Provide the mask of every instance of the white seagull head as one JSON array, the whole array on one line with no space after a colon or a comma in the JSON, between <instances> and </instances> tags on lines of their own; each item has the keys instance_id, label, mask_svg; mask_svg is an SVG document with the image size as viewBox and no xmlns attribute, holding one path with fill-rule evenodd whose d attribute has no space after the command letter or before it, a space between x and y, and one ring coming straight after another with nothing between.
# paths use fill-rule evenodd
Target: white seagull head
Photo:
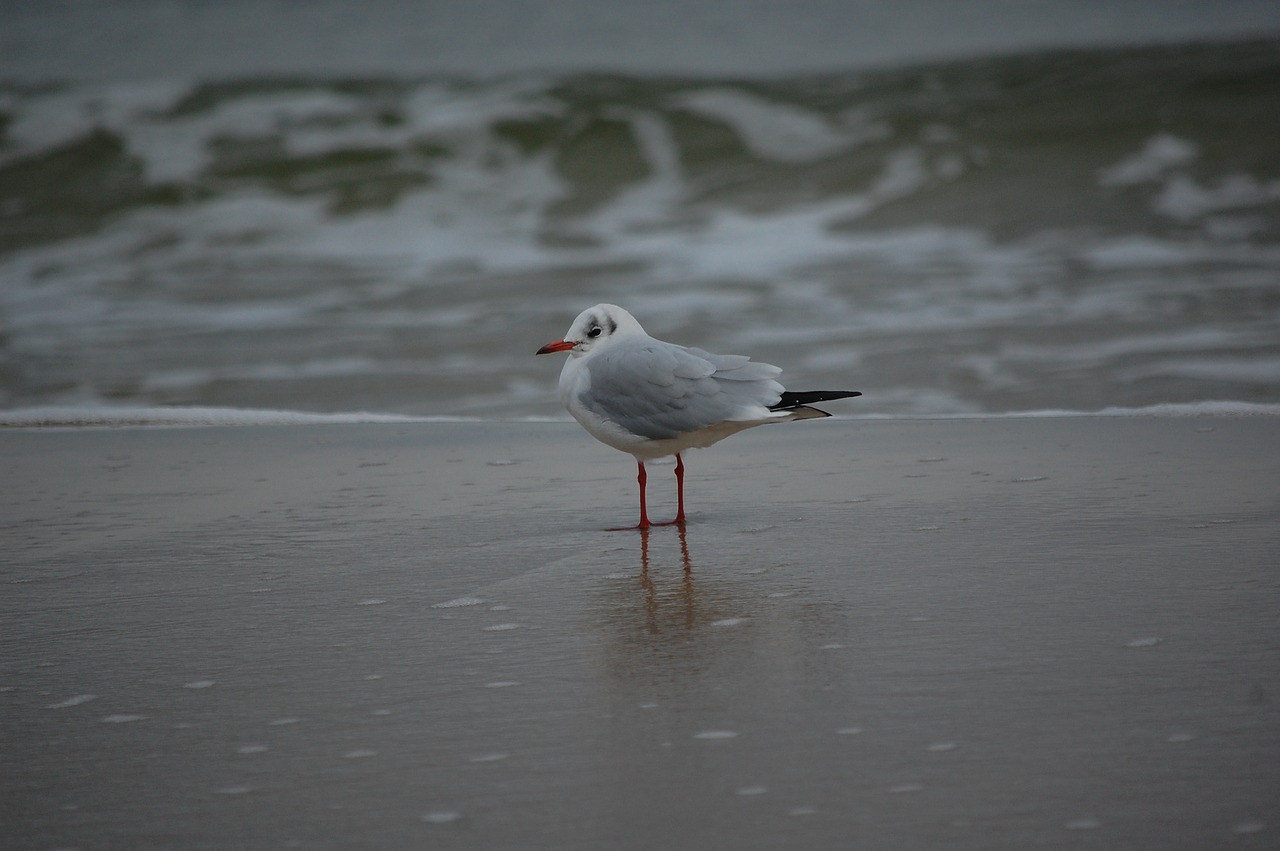
<instances>
[{"instance_id":1,"label":"white seagull head","mask_svg":"<svg viewBox=\"0 0 1280 851\"><path fill-rule=\"evenodd\" d=\"M611 304L599 304L582 312L573 322L563 340L550 343L540 349L537 354L568 351L575 357L583 356L606 346L614 340L635 335L647 336L639 322L624 308Z\"/></svg>"}]
</instances>

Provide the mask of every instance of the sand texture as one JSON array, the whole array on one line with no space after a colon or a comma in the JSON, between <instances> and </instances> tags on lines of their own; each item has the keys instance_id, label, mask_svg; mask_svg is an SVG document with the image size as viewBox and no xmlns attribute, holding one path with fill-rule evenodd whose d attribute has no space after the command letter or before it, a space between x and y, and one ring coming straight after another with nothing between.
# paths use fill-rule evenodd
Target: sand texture
<instances>
[{"instance_id":1,"label":"sand texture","mask_svg":"<svg viewBox=\"0 0 1280 851\"><path fill-rule=\"evenodd\" d=\"M1263 849L1280 841L1280 418L1069 418L830 421L758 429L688 457L688 528L608 533L603 528L635 521L634 464L567 423L458 423L1 431L0 688L4 848L633 849L932 848ZM673 512L671 467L650 465L651 510L656 520Z\"/></svg>"}]
</instances>

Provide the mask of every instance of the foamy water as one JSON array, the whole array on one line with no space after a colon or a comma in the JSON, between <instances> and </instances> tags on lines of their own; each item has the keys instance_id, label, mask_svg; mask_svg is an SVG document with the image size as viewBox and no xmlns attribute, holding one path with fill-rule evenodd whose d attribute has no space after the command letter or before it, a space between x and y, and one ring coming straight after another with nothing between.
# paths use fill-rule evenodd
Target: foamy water
<instances>
[{"instance_id":1,"label":"foamy water","mask_svg":"<svg viewBox=\"0 0 1280 851\"><path fill-rule=\"evenodd\" d=\"M559 364L531 353L562 333L580 309L606 299L627 306L655 336L780 364L789 386L859 388L858 415L947 415L1241 403L1271 406L1280 397L1280 95L1272 84L1280 42L1205 47L1127 49L963 61L918 68L763 79L528 74L478 81L420 78L112 82L0 87L7 124L0 152L0 183L5 189L0 255L0 408L69 408L127 421L120 409L224 409L514 418L560 415L553 391Z\"/></svg>"}]
</instances>

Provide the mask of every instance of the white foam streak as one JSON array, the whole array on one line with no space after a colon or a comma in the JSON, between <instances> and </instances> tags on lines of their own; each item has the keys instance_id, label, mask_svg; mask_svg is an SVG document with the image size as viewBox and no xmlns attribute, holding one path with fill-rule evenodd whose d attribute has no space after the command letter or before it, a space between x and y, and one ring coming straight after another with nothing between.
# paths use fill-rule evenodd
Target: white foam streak
<instances>
[{"instance_id":1,"label":"white foam streak","mask_svg":"<svg viewBox=\"0 0 1280 851\"><path fill-rule=\"evenodd\" d=\"M1187 358L1167 358L1137 367L1120 370L1116 375L1123 380L1133 381L1156 377L1173 377L1215 382L1220 382L1271 384L1280 376L1280 357L1233 358L1229 357L1200 357L1195 359Z\"/></svg>"},{"instance_id":2,"label":"white foam streak","mask_svg":"<svg viewBox=\"0 0 1280 851\"><path fill-rule=\"evenodd\" d=\"M1234 330L1211 328L1193 328L1176 331L1132 335L1108 340L1083 341L1077 344L1017 344L1002 347L998 355L1001 360L1050 364L1095 364L1133 356L1194 351L1205 353L1210 351L1238 349L1242 346L1263 346L1275 339L1271 333L1261 330L1254 333ZM1271 375L1280 375L1279 369ZM1266 361L1250 361L1262 364Z\"/></svg>"},{"instance_id":3,"label":"white foam streak","mask_svg":"<svg viewBox=\"0 0 1280 851\"><path fill-rule=\"evenodd\" d=\"M259 410L207 407L127 407L93 406L89 407L42 407L0 411L0 428L50 428L243 426L430 422L470 422L468 418L424 417L361 412L347 413L316 413L282 410Z\"/></svg>"},{"instance_id":4,"label":"white foam streak","mask_svg":"<svg viewBox=\"0 0 1280 851\"><path fill-rule=\"evenodd\" d=\"M1086 244L1078 253L1079 258L1093 268L1100 270L1153 269L1185 266L1197 263L1280 264L1280 249L1265 245L1223 243L1195 240L1180 242L1145 236L1127 236Z\"/></svg>"},{"instance_id":5,"label":"white foam streak","mask_svg":"<svg viewBox=\"0 0 1280 851\"><path fill-rule=\"evenodd\" d=\"M1191 142L1168 134L1159 134L1149 139L1142 150L1103 170L1099 175L1099 183L1103 186L1128 186L1161 180L1170 170L1190 164L1198 155L1197 146Z\"/></svg>"},{"instance_id":6,"label":"white foam streak","mask_svg":"<svg viewBox=\"0 0 1280 851\"><path fill-rule=\"evenodd\" d=\"M100 128L115 132L148 123L148 116L171 109L191 88L190 83L180 80L153 80L141 82L121 82L109 84L86 84L23 96L12 111L13 119L6 132L8 144L0 155L0 163L43 152L75 141Z\"/></svg>"},{"instance_id":7,"label":"white foam streak","mask_svg":"<svg viewBox=\"0 0 1280 851\"><path fill-rule=\"evenodd\" d=\"M909 414L887 415L874 414L858 415L838 415L833 418L840 420L903 420L994 419L1016 418L1023 419L1076 417L1254 417L1280 417L1280 404L1269 404L1219 400L1193 403L1168 403L1137 407L1114 406L1096 410L1041 409L1000 413L989 413Z\"/></svg>"},{"instance_id":8,"label":"white foam streak","mask_svg":"<svg viewBox=\"0 0 1280 851\"><path fill-rule=\"evenodd\" d=\"M1234 173L1220 177L1213 186L1203 185L1187 173L1186 168L1199 157L1198 147L1192 142L1167 134L1158 134L1148 140L1143 150L1102 171L1099 175L1099 184L1108 187L1129 187L1150 183L1163 184L1152 206L1155 212L1183 222L1189 222L1210 214L1258 207L1280 201L1280 180L1262 181L1250 175Z\"/></svg>"},{"instance_id":9,"label":"white foam streak","mask_svg":"<svg viewBox=\"0 0 1280 851\"><path fill-rule=\"evenodd\" d=\"M813 161L839 153L867 141L887 137L891 132L885 123L868 123L863 113L854 111L846 116L845 126L840 126L817 114L794 106L771 102L737 89L717 87L687 93L675 99L676 103L696 113L726 122L738 133L745 146L757 157L784 163L801 163Z\"/></svg>"},{"instance_id":10,"label":"white foam streak","mask_svg":"<svg viewBox=\"0 0 1280 851\"><path fill-rule=\"evenodd\" d=\"M1157 212L1182 221L1188 221L1213 213L1258 207L1280 200L1280 180L1263 182L1249 175L1233 174L1220 179L1215 187L1202 186L1188 176L1178 175L1168 181L1153 207Z\"/></svg>"},{"instance_id":11,"label":"white foam streak","mask_svg":"<svg viewBox=\"0 0 1280 851\"><path fill-rule=\"evenodd\" d=\"M207 407L142 407L82 406L25 408L0 412L0 428L69 428L190 427L235 427L349 424L512 423L541 424L551 423L568 424L572 422L567 416L485 417L420 416L363 412L328 413ZM1109 407L1095 411L1052 409L991 413L981 412L937 414L928 413L836 415L835 420L870 420L1046 418L1073 417L1174 417L1253 416L1280 417L1280 404L1262 404L1232 401L1210 401L1184 404L1161 404L1142 407ZM439 606L464 605L457 600ZM498 625L502 629L515 628L509 625ZM956 407L953 399L946 406Z\"/></svg>"}]
</instances>

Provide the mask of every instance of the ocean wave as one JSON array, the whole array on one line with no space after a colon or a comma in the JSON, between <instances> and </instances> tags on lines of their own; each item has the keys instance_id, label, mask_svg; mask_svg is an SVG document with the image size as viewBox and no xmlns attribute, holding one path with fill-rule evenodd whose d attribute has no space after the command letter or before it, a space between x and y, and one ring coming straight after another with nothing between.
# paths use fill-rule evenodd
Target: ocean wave
<instances>
[{"instance_id":1,"label":"ocean wave","mask_svg":"<svg viewBox=\"0 0 1280 851\"><path fill-rule=\"evenodd\" d=\"M796 384L858 387L883 415L948 414L1187 403L1222 397L1269 404L1280 392L1280 199L1280 41L1031 54L881 70L765 79L567 74L464 80L440 78L263 78L0 87L0 407L91 405L272 407L487 416L545 415L555 410L554 369L528 355L592 302L623 303L658 337L778 362Z\"/></svg>"}]
</instances>

